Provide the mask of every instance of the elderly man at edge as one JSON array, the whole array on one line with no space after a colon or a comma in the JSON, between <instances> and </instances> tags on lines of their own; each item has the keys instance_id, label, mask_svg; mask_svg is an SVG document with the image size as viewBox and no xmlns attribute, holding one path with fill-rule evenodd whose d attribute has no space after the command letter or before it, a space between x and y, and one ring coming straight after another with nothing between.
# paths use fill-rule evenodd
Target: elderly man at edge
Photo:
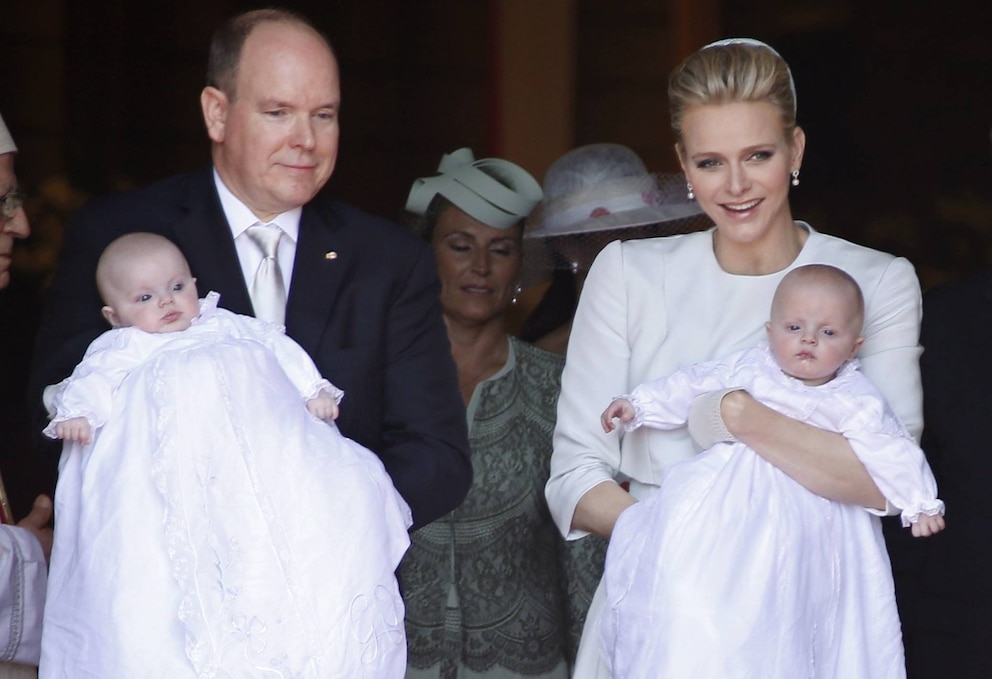
<instances>
[{"instance_id":1,"label":"elderly man at edge","mask_svg":"<svg viewBox=\"0 0 992 679\"><path fill-rule=\"evenodd\" d=\"M39 661L42 612L44 608L47 579L47 560L51 549L52 533L47 526L52 514L51 500L44 495L37 498L30 514L14 526L0 525L0 619L0 678L34 676L34 670L10 663L36 666ZM31 231L22 206L22 197L18 190L13 160L17 149L3 121L0 117L0 233L0 291L9 284L11 256L14 240L26 238Z\"/></svg>"},{"instance_id":2,"label":"elderly man at edge","mask_svg":"<svg viewBox=\"0 0 992 679\"><path fill-rule=\"evenodd\" d=\"M286 307L270 319L280 323L346 395L338 425L342 433L377 453L412 512L415 527L425 525L459 505L472 481L464 413L438 301L439 289L431 248L401 227L363 212L320 193L335 167L339 138L340 86L337 60L328 40L303 17L284 10L257 10L234 16L218 29L211 42L206 86L201 93L201 108L212 147L213 167L163 180L141 190L94 200L73 216L36 342L30 393L40 404L43 388L67 377L89 343L105 329L94 279L97 258L107 244L124 233L141 230L161 234L176 243L187 258L200 289L220 292L220 305L236 313L261 316L249 290L256 273L270 258L253 239L253 225L279 230L275 256Z\"/></svg>"}]
</instances>

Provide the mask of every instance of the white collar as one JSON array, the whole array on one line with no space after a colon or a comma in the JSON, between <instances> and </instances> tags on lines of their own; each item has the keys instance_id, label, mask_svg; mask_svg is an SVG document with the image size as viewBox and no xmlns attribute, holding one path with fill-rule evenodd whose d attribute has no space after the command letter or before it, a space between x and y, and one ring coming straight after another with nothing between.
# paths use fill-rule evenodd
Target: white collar
<instances>
[{"instance_id":1,"label":"white collar","mask_svg":"<svg viewBox=\"0 0 992 679\"><path fill-rule=\"evenodd\" d=\"M251 226L260 221L247 205L231 192L221 178L215 167L213 173L215 184L223 210L235 239ZM300 221L302 213L302 207L297 207L278 215L267 223L277 223L284 233L291 238L293 242L298 242Z\"/></svg>"}]
</instances>

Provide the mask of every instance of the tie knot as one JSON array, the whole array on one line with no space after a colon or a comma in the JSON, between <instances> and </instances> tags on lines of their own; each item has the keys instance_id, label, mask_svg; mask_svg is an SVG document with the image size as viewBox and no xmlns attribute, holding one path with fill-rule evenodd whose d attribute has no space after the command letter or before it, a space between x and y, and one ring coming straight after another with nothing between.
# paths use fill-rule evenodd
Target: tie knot
<instances>
[{"instance_id":1,"label":"tie knot","mask_svg":"<svg viewBox=\"0 0 992 679\"><path fill-rule=\"evenodd\" d=\"M278 245L283 233L281 229L275 224L256 224L248 228L248 235L261 249L265 258L273 258L277 257Z\"/></svg>"},{"instance_id":2,"label":"tie knot","mask_svg":"<svg viewBox=\"0 0 992 679\"><path fill-rule=\"evenodd\" d=\"M283 232L277 224L262 224L258 223L248 228L247 232L252 241L262 250L263 256L249 290L256 316L262 319L282 324L285 316L286 292L277 254L278 245Z\"/></svg>"}]
</instances>

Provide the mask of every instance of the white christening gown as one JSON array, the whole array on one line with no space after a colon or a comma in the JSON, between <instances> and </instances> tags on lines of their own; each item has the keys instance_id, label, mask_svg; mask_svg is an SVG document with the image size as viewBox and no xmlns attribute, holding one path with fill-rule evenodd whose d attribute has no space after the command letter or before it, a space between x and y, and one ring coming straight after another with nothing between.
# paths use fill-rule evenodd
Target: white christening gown
<instances>
[{"instance_id":1,"label":"white christening gown","mask_svg":"<svg viewBox=\"0 0 992 679\"><path fill-rule=\"evenodd\" d=\"M320 377L307 355L276 326L216 308L215 293L201 301L201 317L185 332L151 335L132 328L109 331L95 341L57 399L57 419L83 415L98 427L92 445L65 445L55 499L56 526L42 641L41 678L77 679L223 677L287 678L292 677L403 677L406 657L403 608L394 573L409 543L410 512L376 456L305 411L305 401L328 383Z\"/></svg>"},{"instance_id":2,"label":"white christening gown","mask_svg":"<svg viewBox=\"0 0 992 679\"><path fill-rule=\"evenodd\" d=\"M614 679L807 679L900 679L905 676L902 641L891 572L878 517L859 507L831 501L812 493L740 442L723 443L665 470L659 490L620 514L609 544L604 579L607 600L599 619L602 649ZM943 513L932 472L919 449L854 362L847 364L831 382L813 388L783 374L765 344L723 360L700 364L638 388L630 396L639 415L630 426L674 427L683 425L693 398L704 392L738 386L780 412L822 428L843 433L890 504L901 509L904 525L921 513Z\"/></svg>"}]
</instances>

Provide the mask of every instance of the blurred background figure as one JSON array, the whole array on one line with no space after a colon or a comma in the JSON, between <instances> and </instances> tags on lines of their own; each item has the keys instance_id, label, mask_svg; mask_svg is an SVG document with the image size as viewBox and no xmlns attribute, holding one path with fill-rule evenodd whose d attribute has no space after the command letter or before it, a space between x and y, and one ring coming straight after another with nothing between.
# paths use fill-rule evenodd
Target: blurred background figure
<instances>
[{"instance_id":1,"label":"blurred background figure","mask_svg":"<svg viewBox=\"0 0 992 679\"><path fill-rule=\"evenodd\" d=\"M551 281L537 305L524 322L519 334L521 338L549 351L564 355L571 328L572 319L588 269L599 252L609 242L697 231L710 226L711 222L696 202L687 199L683 174L650 174L639 156L632 149L619 144L601 143L581 146L563 155L550 166L544 177L544 199L527 221L524 237L525 246L524 285Z\"/></svg>"},{"instance_id":2,"label":"blurred background figure","mask_svg":"<svg viewBox=\"0 0 992 679\"><path fill-rule=\"evenodd\" d=\"M992 675L992 579L988 578L992 562L992 506L987 499L992 482L992 460L988 453L988 435L985 424L992 409L992 354L988 350L988 339L992 330L992 269L986 269L933 287L924 294L920 343L925 347L920 362L923 390L924 427L921 444L932 467L942 496L952 512L952 529L924 542L914 541L905 536L893 516L884 525L902 623L909 679L983 679Z\"/></svg>"},{"instance_id":3,"label":"blurred background figure","mask_svg":"<svg viewBox=\"0 0 992 679\"><path fill-rule=\"evenodd\" d=\"M23 209L24 196L18 189L17 179L14 169L14 159L17 149L1 117L0 120L0 202L2 202L2 214L0 214L0 273L0 289L6 288L10 282L10 271L14 239L26 239L30 233L30 229L27 217Z\"/></svg>"},{"instance_id":4,"label":"blurred background figure","mask_svg":"<svg viewBox=\"0 0 992 679\"><path fill-rule=\"evenodd\" d=\"M406 208L416 215L412 227L433 245L441 283L441 303L467 414L474 478L468 497L458 509L416 532L400 570L405 599L409 655L407 677L415 679L462 676L567 678L582 620L572 620L570 611L583 616L602 567L602 552L595 554L591 544L581 552L569 552L552 522L542 492L548 476L552 434L563 359L508 335L505 318L520 284L523 220L541 198L541 187L523 168L502 159L475 160L471 150L464 148L443 157L437 175L415 181Z\"/></svg>"},{"instance_id":5,"label":"blurred background figure","mask_svg":"<svg viewBox=\"0 0 992 679\"><path fill-rule=\"evenodd\" d=\"M15 526L5 525L0 528L0 679L35 676L40 653L41 620L44 607L47 578L47 561L51 551L52 531L48 526L52 513L51 499L43 495L37 498L30 513ZM9 285L11 264L15 239L26 239L30 234L30 226L23 208L23 195L19 192L14 166L17 148L4 122L0 116L0 246L0 291ZM5 448L14 438L14 422L8 422L6 414L1 424L0 438ZM10 524L14 518L3 483L0 478L0 492L3 508L3 524ZM17 362L3 359L3 365ZM9 325L11 320L8 316L3 325ZM11 382L5 379L5 390Z\"/></svg>"},{"instance_id":6,"label":"blurred background figure","mask_svg":"<svg viewBox=\"0 0 992 679\"><path fill-rule=\"evenodd\" d=\"M907 672L910 679L983 679L992 675L992 593L992 540L989 525L992 515L989 497L992 475L985 424L992 409L992 391L988 388L992 372L992 356L987 347L992 324L992 271L984 271L934 287L924 295L921 333L924 430L921 442L950 515L950 529L926 541L915 541L904 534L894 516L884 522L886 541L891 560L906 653Z\"/></svg>"}]
</instances>

